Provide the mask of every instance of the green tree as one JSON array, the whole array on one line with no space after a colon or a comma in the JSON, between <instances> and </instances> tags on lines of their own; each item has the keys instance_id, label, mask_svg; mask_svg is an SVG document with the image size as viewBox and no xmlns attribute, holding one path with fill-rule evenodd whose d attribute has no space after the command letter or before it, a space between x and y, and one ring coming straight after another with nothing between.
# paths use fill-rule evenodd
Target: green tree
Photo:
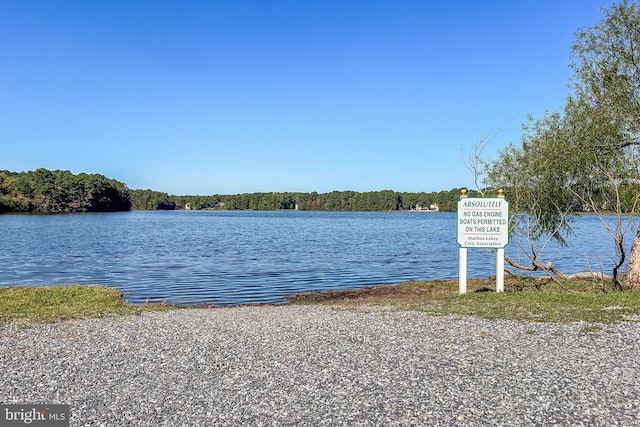
<instances>
[{"instance_id":1,"label":"green tree","mask_svg":"<svg viewBox=\"0 0 640 427\"><path fill-rule=\"evenodd\" d=\"M564 276L550 264L540 261L540 251L549 237L561 241L571 231L571 213L577 210L589 210L601 216L608 211L617 214L617 221L613 227L602 221L612 237L618 254L618 259L611 268L614 289L621 289L618 273L626 258L623 241L630 223L624 220L623 214L635 210L635 200L624 200L624 191L632 186L639 175L640 119L640 57L637 50L640 45L640 10L637 5L626 1L602 10L605 16L602 22L591 28L579 29L576 33L576 41L572 48L573 90L561 111L547 114L537 120L531 119L525 128L521 146L511 145L500 152L498 161L489 166L488 185L509 187L513 208L528 215L513 216L516 228L525 230L533 242L543 242L537 245L531 244L528 252L533 269ZM638 255L635 261L633 251L629 268L629 279L640 284L640 228L634 246ZM631 273L637 268L639 274L637 282Z\"/></svg>"},{"instance_id":2,"label":"green tree","mask_svg":"<svg viewBox=\"0 0 640 427\"><path fill-rule=\"evenodd\" d=\"M75 175L68 171L55 170L51 171L43 168L33 171L19 172L0 171L0 212L43 212L47 213L68 212L130 210L131 202L129 191L125 184L98 174L89 175L85 174Z\"/></svg>"}]
</instances>

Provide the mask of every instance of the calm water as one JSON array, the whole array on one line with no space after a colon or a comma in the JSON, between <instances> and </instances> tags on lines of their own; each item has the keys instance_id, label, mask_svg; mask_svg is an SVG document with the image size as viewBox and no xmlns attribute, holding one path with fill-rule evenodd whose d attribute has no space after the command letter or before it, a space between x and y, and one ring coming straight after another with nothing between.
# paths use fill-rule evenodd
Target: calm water
<instances>
[{"instance_id":1,"label":"calm water","mask_svg":"<svg viewBox=\"0 0 640 427\"><path fill-rule=\"evenodd\" d=\"M315 212L293 211L264 212L174 211L136 211L123 213L44 215L0 215L0 285L35 285L80 283L109 285L121 289L129 301L140 304L146 300L188 304L235 304L265 302L283 302L286 295L299 291L350 288L409 280L452 279L458 276L458 251L455 213L381 212ZM570 240L570 249L550 247L544 252L567 272L588 271L586 256L594 269L598 270L600 261L608 268L615 253L611 240L594 216L579 217L577 236ZM480 249L469 249L469 277L486 277L495 274L495 256ZM506 248L506 253L518 257L517 246L512 242ZM628 235L627 249L635 233L633 229Z\"/></svg>"}]
</instances>

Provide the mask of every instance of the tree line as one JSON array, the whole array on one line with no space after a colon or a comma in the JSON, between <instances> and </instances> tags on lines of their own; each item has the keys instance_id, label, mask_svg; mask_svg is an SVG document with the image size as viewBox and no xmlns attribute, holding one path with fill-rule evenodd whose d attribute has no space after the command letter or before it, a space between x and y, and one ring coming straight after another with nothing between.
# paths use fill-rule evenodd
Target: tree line
<instances>
[{"instance_id":1,"label":"tree line","mask_svg":"<svg viewBox=\"0 0 640 427\"><path fill-rule=\"evenodd\" d=\"M130 190L126 184L99 174L81 173L77 175L65 170L49 170L40 168L33 171L19 172L0 170L0 212L23 212L46 213L145 210L299 210L352 211L391 211L427 209L445 211L455 211L460 194L460 188L436 192L400 192L388 190L366 192L348 191L334 191L326 193L308 192L261 192L226 195L217 194L206 196L190 195L180 196L152 190ZM472 191L469 195L478 194Z\"/></svg>"},{"instance_id":2,"label":"tree line","mask_svg":"<svg viewBox=\"0 0 640 427\"><path fill-rule=\"evenodd\" d=\"M362 192L348 190L323 193L313 192L258 192L227 195L217 194L205 196L193 195L180 196L152 190L130 190L125 183L98 174L74 173L62 170L49 170L41 168L34 171L22 172L0 171L0 212L33 212L42 213L147 210L317 210L334 211L376 211L437 210L449 212L455 211L460 195L460 188L436 192L400 192L389 190ZM628 183L619 189L622 212L632 212L640 186L635 183ZM593 194L595 203L605 209L610 198L605 190ZM591 211L591 207L572 200L571 212ZM515 187L505 187L507 199L512 199L523 189ZM469 190L469 196L481 195L480 191Z\"/></svg>"},{"instance_id":3,"label":"tree line","mask_svg":"<svg viewBox=\"0 0 640 427\"><path fill-rule=\"evenodd\" d=\"M273 192L247 193L231 195L191 196L177 196L166 193L150 190L131 190L132 208L139 210L181 209L192 210L316 210L339 211L392 211L430 209L444 211L456 211L456 203L460 196L460 188L455 188L449 191L431 192L400 192L388 190L366 192L348 191L334 191L326 193L309 192ZM471 191L471 195L477 194Z\"/></svg>"},{"instance_id":4,"label":"tree line","mask_svg":"<svg viewBox=\"0 0 640 427\"><path fill-rule=\"evenodd\" d=\"M0 170L0 213L7 212L34 212L49 213L72 212L95 212L126 211L132 207L130 189L123 183L99 174L91 174L81 173L77 175L65 170L49 170L41 168L34 171L20 172L13 172L6 170Z\"/></svg>"}]
</instances>

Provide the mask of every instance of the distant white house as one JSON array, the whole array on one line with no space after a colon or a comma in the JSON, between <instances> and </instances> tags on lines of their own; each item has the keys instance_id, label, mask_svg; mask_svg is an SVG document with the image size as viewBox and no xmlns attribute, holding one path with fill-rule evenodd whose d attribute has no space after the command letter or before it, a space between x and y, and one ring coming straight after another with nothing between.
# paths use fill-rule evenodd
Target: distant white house
<instances>
[{"instance_id":1,"label":"distant white house","mask_svg":"<svg viewBox=\"0 0 640 427\"><path fill-rule=\"evenodd\" d=\"M439 206L436 204L431 204L428 208L420 206L419 204L416 204L416 208L412 210L418 211L431 212L438 212L439 210Z\"/></svg>"}]
</instances>

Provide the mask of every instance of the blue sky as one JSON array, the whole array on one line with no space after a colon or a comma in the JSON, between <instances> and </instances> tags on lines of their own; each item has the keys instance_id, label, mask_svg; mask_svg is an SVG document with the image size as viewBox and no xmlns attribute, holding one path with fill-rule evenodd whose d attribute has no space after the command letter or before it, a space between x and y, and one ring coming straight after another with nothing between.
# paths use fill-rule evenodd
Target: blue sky
<instances>
[{"instance_id":1,"label":"blue sky","mask_svg":"<svg viewBox=\"0 0 640 427\"><path fill-rule=\"evenodd\" d=\"M0 0L0 168L16 171L44 168L103 174L127 183L130 188L147 188L179 195L276 191L328 192L334 190L436 191L473 185L473 179L462 159L483 135L500 130L485 152L490 155L509 142L518 142L528 113L540 118L544 111L558 110L568 96L570 49L576 28L593 26L604 18L599 7L612 4L603 0L442 1L420 0L312 0L110 1Z\"/></svg>"}]
</instances>

